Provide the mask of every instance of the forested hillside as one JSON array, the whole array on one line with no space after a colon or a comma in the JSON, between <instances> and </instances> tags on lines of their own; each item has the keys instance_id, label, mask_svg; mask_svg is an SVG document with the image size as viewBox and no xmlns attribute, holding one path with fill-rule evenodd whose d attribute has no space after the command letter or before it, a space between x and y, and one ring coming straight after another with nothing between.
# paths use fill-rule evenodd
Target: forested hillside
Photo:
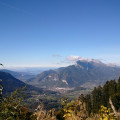
<instances>
[{"instance_id":1,"label":"forested hillside","mask_svg":"<svg viewBox=\"0 0 120 120\"><path fill-rule=\"evenodd\" d=\"M63 100L64 106L59 112L58 110L57 116L59 119L64 120L69 120L67 119L72 120L76 119L75 120L83 119L94 120L92 119L99 120L119 120L120 118L120 78L119 78L117 83L115 80L107 81L103 87L99 86L94 88L94 90L90 93L92 94L87 94L85 95L81 94L78 99L74 101L68 102L67 99Z\"/></svg>"},{"instance_id":2,"label":"forested hillside","mask_svg":"<svg viewBox=\"0 0 120 120\"><path fill-rule=\"evenodd\" d=\"M36 110L34 110L31 112L28 107L24 104L23 103L23 96L22 91L23 93L23 88L17 90L12 93L11 96L10 96L6 98L2 98L0 104L0 119L3 120L8 120L6 119L13 120L119 120L120 118L120 77L117 82L114 80L108 81L102 86L95 87L93 91L89 94L84 94L86 95L81 94L78 99L77 99L70 101L69 102L68 98L63 98L60 100L61 104L58 109L54 109L54 106L51 110L45 109L45 106L41 103L40 102Z\"/></svg>"}]
</instances>

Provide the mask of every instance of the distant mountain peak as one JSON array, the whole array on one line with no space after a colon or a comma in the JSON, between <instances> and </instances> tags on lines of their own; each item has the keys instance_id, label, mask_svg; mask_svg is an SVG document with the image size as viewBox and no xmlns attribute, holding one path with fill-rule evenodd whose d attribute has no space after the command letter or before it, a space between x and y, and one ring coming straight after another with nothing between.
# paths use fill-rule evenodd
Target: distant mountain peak
<instances>
[{"instance_id":1,"label":"distant mountain peak","mask_svg":"<svg viewBox=\"0 0 120 120\"><path fill-rule=\"evenodd\" d=\"M95 66L101 66L106 65L99 60L93 59L81 59L83 60L78 60L75 65L76 66L78 66L82 68L91 68Z\"/></svg>"},{"instance_id":2,"label":"distant mountain peak","mask_svg":"<svg viewBox=\"0 0 120 120\"><path fill-rule=\"evenodd\" d=\"M38 87L50 88L65 87L74 87L83 85L89 87L94 84L95 85L103 84L106 81L111 79L115 79L119 77L120 75L120 68L116 67L111 67L104 63L99 60L95 59L91 59L81 58L82 57L77 58L77 56L75 56L71 58L68 58L72 61L76 62L76 64L72 65L62 68L60 68L54 71L48 71L44 72L33 78L27 81L28 83L34 85ZM74 57L74 61L73 59Z\"/></svg>"}]
</instances>

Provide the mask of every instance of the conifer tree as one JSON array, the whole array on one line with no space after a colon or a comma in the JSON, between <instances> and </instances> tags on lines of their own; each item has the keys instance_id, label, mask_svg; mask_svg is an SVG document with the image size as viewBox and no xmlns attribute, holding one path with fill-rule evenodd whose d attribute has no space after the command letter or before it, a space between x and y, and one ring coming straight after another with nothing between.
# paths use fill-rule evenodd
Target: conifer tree
<instances>
[{"instance_id":1,"label":"conifer tree","mask_svg":"<svg viewBox=\"0 0 120 120\"><path fill-rule=\"evenodd\" d=\"M120 78L119 76L117 87L117 92L120 93Z\"/></svg>"},{"instance_id":2,"label":"conifer tree","mask_svg":"<svg viewBox=\"0 0 120 120\"><path fill-rule=\"evenodd\" d=\"M92 112L95 113L98 111L101 105L102 93L102 87L100 86L99 85L96 89L96 86L92 92Z\"/></svg>"},{"instance_id":3,"label":"conifer tree","mask_svg":"<svg viewBox=\"0 0 120 120\"><path fill-rule=\"evenodd\" d=\"M107 107L109 103L109 81L107 81L103 87L102 90L102 95L103 93L102 98L102 106L103 104L106 108Z\"/></svg>"}]
</instances>

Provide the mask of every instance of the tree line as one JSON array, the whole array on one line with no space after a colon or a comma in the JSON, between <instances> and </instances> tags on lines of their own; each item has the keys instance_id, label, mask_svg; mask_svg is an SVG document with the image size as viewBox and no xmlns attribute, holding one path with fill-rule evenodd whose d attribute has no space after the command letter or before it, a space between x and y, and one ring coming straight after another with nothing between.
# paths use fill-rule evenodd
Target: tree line
<instances>
[{"instance_id":1,"label":"tree line","mask_svg":"<svg viewBox=\"0 0 120 120\"><path fill-rule=\"evenodd\" d=\"M24 98L24 93L23 95L24 87L16 90L8 97L4 98L2 98L2 93L1 91L0 98L0 119L3 120L93 120L93 118L100 119L104 120L106 118L112 120L118 119L115 117L114 110L114 108L117 114L120 113L120 77L117 82L114 80L108 81L102 86L95 87L91 93L92 94L87 94L85 95L81 94L78 99L68 102L68 100L67 98L63 98L61 101L61 108L57 111L54 109L49 110L45 110L42 104L38 106L36 110L33 112L30 111L22 102ZM1 83L0 81L0 88L3 89Z\"/></svg>"}]
</instances>

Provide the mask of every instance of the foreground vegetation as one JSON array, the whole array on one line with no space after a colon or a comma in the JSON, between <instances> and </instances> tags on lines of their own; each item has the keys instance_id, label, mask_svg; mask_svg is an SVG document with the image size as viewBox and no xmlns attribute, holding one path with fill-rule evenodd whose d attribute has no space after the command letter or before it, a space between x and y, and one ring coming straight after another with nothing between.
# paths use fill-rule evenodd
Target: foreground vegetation
<instances>
[{"instance_id":1,"label":"foreground vegetation","mask_svg":"<svg viewBox=\"0 0 120 120\"><path fill-rule=\"evenodd\" d=\"M82 93L78 98L78 99L70 101L66 98L61 99L61 104L58 110L57 110L53 108L49 110L47 109L45 109L44 105L39 103L38 107L33 111L30 110L23 101L24 97L23 90L24 92L24 87L13 92L9 97L3 98L1 93L0 95L0 120L120 120L120 78L119 78L117 83L115 80L107 81L103 87L99 86L94 88L94 90L89 94L83 95Z\"/></svg>"}]
</instances>

